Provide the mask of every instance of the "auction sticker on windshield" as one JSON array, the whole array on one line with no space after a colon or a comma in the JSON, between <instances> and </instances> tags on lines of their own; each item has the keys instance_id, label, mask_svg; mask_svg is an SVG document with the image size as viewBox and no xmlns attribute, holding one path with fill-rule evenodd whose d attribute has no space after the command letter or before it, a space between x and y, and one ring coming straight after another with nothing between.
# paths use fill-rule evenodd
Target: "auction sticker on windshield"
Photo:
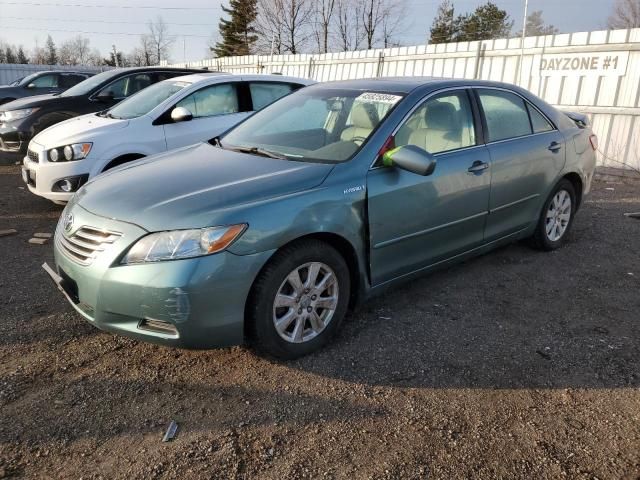
<instances>
[{"instance_id":1,"label":"auction sticker on windshield","mask_svg":"<svg viewBox=\"0 0 640 480\"><path fill-rule=\"evenodd\" d=\"M356 100L361 101L365 101L381 103L395 105L403 97L395 95L382 93L369 92L365 92L357 97Z\"/></svg>"}]
</instances>

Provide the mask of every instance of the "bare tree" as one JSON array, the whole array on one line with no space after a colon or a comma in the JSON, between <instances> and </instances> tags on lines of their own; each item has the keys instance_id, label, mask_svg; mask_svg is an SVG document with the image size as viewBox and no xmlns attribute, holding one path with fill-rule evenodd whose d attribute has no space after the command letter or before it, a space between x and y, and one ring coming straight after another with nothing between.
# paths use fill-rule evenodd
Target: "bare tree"
<instances>
[{"instance_id":1,"label":"bare tree","mask_svg":"<svg viewBox=\"0 0 640 480\"><path fill-rule=\"evenodd\" d=\"M329 51L329 41L330 31L332 24L332 18L336 9L336 0L316 0L313 14L314 18L314 31L319 52L326 53Z\"/></svg>"},{"instance_id":2,"label":"bare tree","mask_svg":"<svg viewBox=\"0 0 640 480\"><path fill-rule=\"evenodd\" d=\"M362 17L362 9L361 0L336 0L336 11L334 19L335 27L337 34L337 39L340 50L345 51L349 51L358 49L363 39L363 31L361 19Z\"/></svg>"},{"instance_id":3,"label":"bare tree","mask_svg":"<svg viewBox=\"0 0 640 480\"><path fill-rule=\"evenodd\" d=\"M309 37L309 28L313 12L313 0L259 0L258 9L258 16L256 22L256 29L260 37L258 47L261 51L270 50L272 44L274 53L282 53L289 52L293 54L300 53Z\"/></svg>"},{"instance_id":4,"label":"bare tree","mask_svg":"<svg viewBox=\"0 0 640 480\"><path fill-rule=\"evenodd\" d=\"M147 40L153 47L155 58L158 64L164 60L169 61L169 54L171 47L175 41L175 37L170 36L168 26L164 21L162 17L158 16L155 21L152 21L148 23L149 32Z\"/></svg>"},{"instance_id":5,"label":"bare tree","mask_svg":"<svg viewBox=\"0 0 640 480\"><path fill-rule=\"evenodd\" d=\"M366 41L366 49L373 49L376 38L376 34L378 33L384 18L384 0L364 0L362 12L363 28Z\"/></svg>"},{"instance_id":6,"label":"bare tree","mask_svg":"<svg viewBox=\"0 0 640 480\"><path fill-rule=\"evenodd\" d=\"M71 65L84 65L89 64L90 52L90 41L88 38L78 35L77 36L62 43L59 49L58 56L58 60L60 64Z\"/></svg>"},{"instance_id":7,"label":"bare tree","mask_svg":"<svg viewBox=\"0 0 640 480\"><path fill-rule=\"evenodd\" d=\"M619 29L636 28L640 27L640 0L617 0L614 6L611 14L608 19L607 26L611 29Z\"/></svg>"}]
</instances>

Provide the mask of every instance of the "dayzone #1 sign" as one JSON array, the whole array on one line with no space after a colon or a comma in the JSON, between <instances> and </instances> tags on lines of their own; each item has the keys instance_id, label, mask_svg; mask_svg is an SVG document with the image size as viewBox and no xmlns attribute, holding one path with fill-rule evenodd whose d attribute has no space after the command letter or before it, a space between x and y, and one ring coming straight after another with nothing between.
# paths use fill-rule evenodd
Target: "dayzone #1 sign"
<instances>
[{"instance_id":1,"label":"dayzone #1 sign","mask_svg":"<svg viewBox=\"0 0 640 480\"><path fill-rule=\"evenodd\" d=\"M604 52L582 53L554 54L545 54L540 57L538 62L534 61L534 68L538 67L540 76L569 76L573 75L586 76L620 76L625 75L630 52Z\"/></svg>"}]
</instances>

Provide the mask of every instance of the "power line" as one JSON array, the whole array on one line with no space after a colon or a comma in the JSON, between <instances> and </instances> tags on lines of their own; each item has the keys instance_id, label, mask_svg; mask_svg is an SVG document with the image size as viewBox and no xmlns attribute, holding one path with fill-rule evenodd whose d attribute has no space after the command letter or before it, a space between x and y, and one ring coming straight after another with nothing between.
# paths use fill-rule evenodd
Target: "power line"
<instances>
[{"instance_id":1,"label":"power line","mask_svg":"<svg viewBox=\"0 0 640 480\"><path fill-rule=\"evenodd\" d=\"M1 1L0 4L9 5L27 6L56 7L67 7L90 8L102 8L141 9L168 10L214 10L218 11L219 7L169 7L147 6L117 5L110 6L108 5L92 5L80 4L58 3L25 2L21 2Z\"/></svg>"},{"instance_id":2,"label":"power line","mask_svg":"<svg viewBox=\"0 0 640 480\"><path fill-rule=\"evenodd\" d=\"M136 22L118 21L96 20L79 19L59 18L50 18L52 17L45 18L23 17L2 16L3 19L38 21L60 21L67 22L90 23L115 24L135 24L139 25L149 23L147 22ZM167 25L180 26L198 26L215 27L215 25L208 23L180 23L162 22Z\"/></svg>"},{"instance_id":3,"label":"power line","mask_svg":"<svg viewBox=\"0 0 640 480\"><path fill-rule=\"evenodd\" d=\"M88 34L113 35L137 36L146 35L150 32L142 32L138 33L128 32L110 32L88 31L74 30L56 29L52 29L48 28L45 30L52 32L63 32L67 33ZM179 33L174 34L170 34L169 36L176 37L189 37L210 38L210 35L185 34ZM30 28L26 27L17 27L1 25L0 24L0 29L26 30L33 31L33 27Z\"/></svg>"}]
</instances>

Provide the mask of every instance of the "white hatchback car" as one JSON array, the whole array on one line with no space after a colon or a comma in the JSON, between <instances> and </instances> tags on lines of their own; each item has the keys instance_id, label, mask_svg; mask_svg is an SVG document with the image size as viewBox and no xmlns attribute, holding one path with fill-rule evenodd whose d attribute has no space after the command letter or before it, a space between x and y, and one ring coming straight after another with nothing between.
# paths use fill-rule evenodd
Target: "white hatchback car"
<instances>
[{"instance_id":1,"label":"white hatchback car","mask_svg":"<svg viewBox=\"0 0 640 480\"><path fill-rule=\"evenodd\" d=\"M89 179L113 167L150 155L208 140L221 134L254 112L297 89L316 82L305 79L275 75L232 75L221 73L205 73L172 78L150 86L106 111L80 116L57 124L36 135L29 144L22 171L23 179L32 193L63 204Z\"/></svg>"}]
</instances>

